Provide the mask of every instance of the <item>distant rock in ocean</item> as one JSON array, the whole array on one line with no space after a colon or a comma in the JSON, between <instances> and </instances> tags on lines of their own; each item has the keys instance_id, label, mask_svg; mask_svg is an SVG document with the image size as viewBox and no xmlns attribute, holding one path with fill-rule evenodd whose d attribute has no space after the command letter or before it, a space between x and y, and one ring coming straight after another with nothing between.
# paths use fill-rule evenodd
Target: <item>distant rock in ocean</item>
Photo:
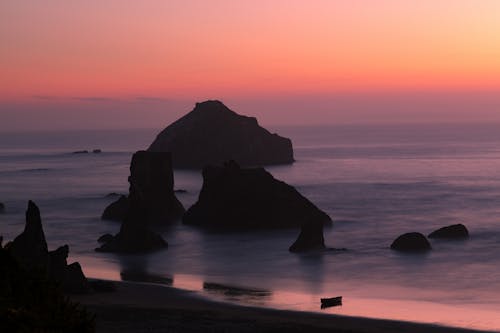
<instances>
[{"instance_id":1,"label":"distant rock in ocean","mask_svg":"<svg viewBox=\"0 0 500 333\"><path fill-rule=\"evenodd\" d=\"M294 162L292 144L291 140L270 132L259 126L256 118L239 115L228 108L220 101L206 101L201 103L197 103L194 109L189 113L176 121L163 130L149 147L147 151L158 152L171 152L175 168L195 168L200 169L207 165L217 165L229 160L234 160L244 166L259 166L281 164L289 164Z\"/></svg>"},{"instance_id":2,"label":"distant rock in ocean","mask_svg":"<svg viewBox=\"0 0 500 333\"><path fill-rule=\"evenodd\" d=\"M81 150L77 151L75 151L71 154L87 154L90 152L87 150Z\"/></svg>"},{"instance_id":3,"label":"distant rock in ocean","mask_svg":"<svg viewBox=\"0 0 500 333\"><path fill-rule=\"evenodd\" d=\"M5 211L5 205L4 204L0 202L0 213L6 212Z\"/></svg>"},{"instance_id":4,"label":"distant rock in ocean","mask_svg":"<svg viewBox=\"0 0 500 333\"><path fill-rule=\"evenodd\" d=\"M130 194L133 190L137 192L136 199L141 201L140 210L140 218L143 224L150 225L167 224L179 219L184 212L184 208L175 195L173 173L170 153L139 151L133 155L130 167L130 174L129 178L130 188ZM125 220L130 209L133 198L129 193L128 197L122 196L117 200L106 207L102 215L102 219L121 221Z\"/></svg>"},{"instance_id":5,"label":"distant rock in ocean","mask_svg":"<svg viewBox=\"0 0 500 333\"><path fill-rule=\"evenodd\" d=\"M222 230L246 230L301 227L304 232L304 237L309 238L309 231L322 232L321 228L309 228L308 225L318 226L331 224L330 217L292 187L284 182L277 180L263 168L240 168L236 162L232 161L221 167L204 167L203 172L203 185L197 202L185 212L183 219L183 223L209 228L214 228ZM319 234L313 237L320 238Z\"/></svg>"},{"instance_id":6,"label":"distant rock in ocean","mask_svg":"<svg viewBox=\"0 0 500 333\"><path fill-rule=\"evenodd\" d=\"M464 239L469 237L469 233L466 227L462 224L455 224L449 226L443 227L433 232L428 235L429 238L456 239Z\"/></svg>"},{"instance_id":7,"label":"distant rock in ocean","mask_svg":"<svg viewBox=\"0 0 500 333\"><path fill-rule=\"evenodd\" d=\"M391 249L406 252L419 252L426 251L431 249L431 245L427 239L423 234L416 232L409 232L411 233L406 233L398 237L391 245Z\"/></svg>"},{"instance_id":8,"label":"distant rock in ocean","mask_svg":"<svg viewBox=\"0 0 500 333\"><path fill-rule=\"evenodd\" d=\"M149 229L151 225L162 223L169 223L181 216L184 211L182 205L175 196L173 189L174 184L170 153L138 151L132 157L129 180L130 185L128 198L122 197L116 202L106 208L105 213L115 212L121 214L125 212L119 233L114 236L107 235L98 239L104 243L95 251L106 252L138 253L159 250L168 246L167 242L159 235ZM114 204L116 208L110 209ZM120 207L124 204L128 207Z\"/></svg>"},{"instance_id":9,"label":"distant rock in ocean","mask_svg":"<svg viewBox=\"0 0 500 333\"><path fill-rule=\"evenodd\" d=\"M26 222L24 231L11 242L6 245L5 248L25 271L29 272L34 271L43 273L50 279L61 284L64 291L72 293L85 293L90 291L90 287L87 280L84 275L79 264L75 263L68 265L67 260L69 249L68 245L64 245L49 253L42 225L41 218L39 209L34 202L29 201L26 213ZM75 267L80 267L77 271Z\"/></svg>"}]
</instances>

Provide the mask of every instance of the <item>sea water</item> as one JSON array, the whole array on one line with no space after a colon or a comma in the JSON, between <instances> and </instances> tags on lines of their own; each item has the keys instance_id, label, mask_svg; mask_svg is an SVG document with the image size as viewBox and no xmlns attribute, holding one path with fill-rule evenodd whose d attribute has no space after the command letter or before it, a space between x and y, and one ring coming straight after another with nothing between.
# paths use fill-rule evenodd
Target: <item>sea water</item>
<instances>
[{"instance_id":1,"label":"sea water","mask_svg":"<svg viewBox=\"0 0 500 333\"><path fill-rule=\"evenodd\" d=\"M168 250L146 255L122 255L94 252L99 235L118 232L119 223L99 219L103 209L116 198L108 193L127 193L130 158L134 151L147 148L160 129L96 131L0 133L0 201L6 204L6 212L0 215L0 232L6 240L11 240L23 230L27 200L34 200L40 208L45 232L50 250L67 243L70 247L70 261L80 261L87 276L112 279L142 276L154 282L164 277L172 286L198 291L204 295L226 301L278 308L415 321L500 331L500 203L500 124L428 124L394 125L356 125L309 127L276 127L271 130L292 139L296 161L293 165L267 167L274 177L290 184L333 218L333 227L324 230L326 246L347 250L308 254L291 254L288 249L298 236L299 230L217 233L206 232L180 223L160 231L169 244ZM432 240L432 251L425 254L403 254L390 250L390 244L399 234L415 231L427 234L440 227L456 223L464 223L472 235L467 240L455 241ZM186 208L195 203L202 184L201 172L175 169L175 188L185 190L176 194ZM343 306L320 310L319 297L343 296ZM73 154L74 151L100 149L102 153Z\"/></svg>"}]
</instances>

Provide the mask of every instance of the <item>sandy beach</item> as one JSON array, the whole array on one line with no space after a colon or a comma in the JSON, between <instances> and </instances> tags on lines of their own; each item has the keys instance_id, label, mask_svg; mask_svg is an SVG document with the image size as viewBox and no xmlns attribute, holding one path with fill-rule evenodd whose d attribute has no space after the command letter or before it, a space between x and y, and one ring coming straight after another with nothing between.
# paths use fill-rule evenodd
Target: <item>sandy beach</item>
<instances>
[{"instance_id":1,"label":"sandy beach","mask_svg":"<svg viewBox=\"0 0 500 333\"><path fill-rule=\"evenodd\" d=\"M280 331L295 332L364 332L368 333L415 332L481 332L481 331L462 329L399 321L382 320L312 313L269 309L243 306L213 301L203 297L194 292L182 290L170 287L148 284L125 282L115 282L116 288L115 292L105 292L86 295L71 296L74 300L86 305L88 309L96 314L97 332L268 332Z\"/></svg>"}]
</instances>

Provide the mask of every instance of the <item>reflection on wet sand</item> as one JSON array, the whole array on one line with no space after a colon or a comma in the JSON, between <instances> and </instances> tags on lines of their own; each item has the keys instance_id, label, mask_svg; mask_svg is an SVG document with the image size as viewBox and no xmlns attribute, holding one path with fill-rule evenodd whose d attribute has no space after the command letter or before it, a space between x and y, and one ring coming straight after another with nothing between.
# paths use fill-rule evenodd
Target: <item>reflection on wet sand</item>
<instances>
[{"instance_id":1,"label":"reflection on wet sand","mask_svg":"<svg viewBox=\"0 0 500 333\"><path fill-rule=\"evenodd\" d=\"M152 274L144 271L134 270L125 270L120 273L121 280L123 281L140 282L160 284L171 286L173 285L173 278L167 276Z\"/></svg>"},{"instance_id":2,"label":"reflection on wet sand","mask_svg":"<svg viewBox=\"0 0 500 333\"><path fill-rule=\"evenodd\" d=\"M254 304L266 304L269 300L272 295L272 291L261 289L248 288L244 287L227 285L217 283L205 282L203 284L203 290L207 292L216 296L223 296L225 300L235 301L240 302Z\"/></svg>"}]
</instances>

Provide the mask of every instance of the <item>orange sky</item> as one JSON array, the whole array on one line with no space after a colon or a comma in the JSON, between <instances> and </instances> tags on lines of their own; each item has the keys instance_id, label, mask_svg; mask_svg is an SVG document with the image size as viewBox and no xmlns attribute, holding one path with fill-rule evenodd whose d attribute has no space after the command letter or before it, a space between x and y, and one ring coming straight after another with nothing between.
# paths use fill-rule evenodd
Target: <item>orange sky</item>
<instances>
[{"instance_id":1,"label":"orange sky","mask_svg":"<svg viewBox=\"0 0 500 333\"><path fill-rule=\"evenodd\" d=\"M350 0L282 1L180 0L137 1L119 0L51 0L47 1L7 0L0 3L0 120L14 119L16 112L22 112L73 107L82 110L107 109L112 101L135 101L123 113L135 110L148 111L148 104L139 101L176 101L175 106L190 107L194 101L213 98L229 101L234 109L252 114L248 102L254 107L266 109L265 103L272 99L276 105L291 99L323 111L305 110L319 122L339 120L335 100L352 98L353 121L357 120L356 110L367 113L367 105L356 105L354 96L361 96L365 100L375 93L374 103L383 96L406 95L411 101L413 92L426 99L424 92L430 92L429 101L435 101L439 92L447 102L453 93L468 94L470 112L463 108L457 112L466 119L474 112L474 104L487 94L495 96L500 89L500 0ZM279 123L285 114L272 111L258 115L266 122ZM485 113L485 117L495 118L500 104L500 96ZM300 109L294 110L295 123L302 123ZM170 110L166 104L156 109ZM397 119L397 105L393 107Z\"/></svg>"}]
</instances>

